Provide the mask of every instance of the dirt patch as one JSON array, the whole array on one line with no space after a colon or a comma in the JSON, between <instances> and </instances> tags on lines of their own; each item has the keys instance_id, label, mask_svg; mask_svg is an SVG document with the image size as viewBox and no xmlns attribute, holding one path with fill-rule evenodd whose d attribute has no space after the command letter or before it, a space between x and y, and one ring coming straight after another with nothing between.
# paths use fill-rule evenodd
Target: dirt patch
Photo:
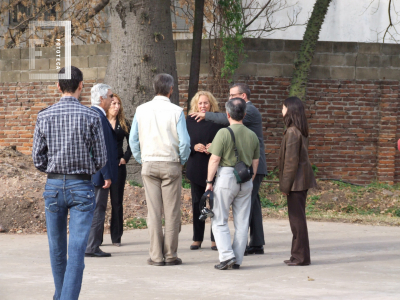
<instances>
[{"instance_id":1,"label":"dirt patch","mask_svg":"<svg viewBox=\"0 0 400 300\"><path fill-rule=\"evenodd\" d=\"M0 150L0 177L3 187L0 191L0 232L21 233L46 233L46 228L44 202L42 195L44 190L46 179L46 174L39 171L34 167L32 158L17 151L12 147L7 147ZM144 188L131 186L127 183L125 187L124 206L124 220L135 218L146 218L147 214L147 209L144 191ZM192 221L192 215L190 189L182 189L182 224L186 224ZM105 227L106 233L109 229L111 210L110 199L109 201L106 214Z\"/></svg>"},{"instance_id":2,"label":"dirt patch","mask_svg":"<svg viewBox=\"0 0 400 300\"><path fill-rule=\"evenodd\" d=\"M336 221L380 225L389 225L400 226L400 185L391 186L381 183L373 183L367 186L358 186L335 181L318 181L318 187L314 189L309 189L306 210L307 218L311 220ZM272 218L287 218L287 202L285 197L279 192L277 184L267 184L262 185L261 194L261 201L263 208L263 215Z\"/></svg>"}]
</instances>

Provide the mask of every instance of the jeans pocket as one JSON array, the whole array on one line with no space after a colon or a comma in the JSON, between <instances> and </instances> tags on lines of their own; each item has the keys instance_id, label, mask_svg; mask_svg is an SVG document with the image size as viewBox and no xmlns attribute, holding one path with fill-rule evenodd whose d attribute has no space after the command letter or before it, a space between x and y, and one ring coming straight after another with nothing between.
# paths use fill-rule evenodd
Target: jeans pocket
<instances>
[{"instance_id":1,"label":"jeans pocket","mask_svg":"<svg viewBox=\"0 0 400 300\"><path fill-rule=\"evenodd\" d=\"M45 190L43 194L43 195L45 202L45 209L49 211L50 212L55 213L59 211L58 202L58 191L56 190Z\"/></svg>"},{"instance_id":2,"label":"jeans pocket","mask_svg":"<svg viewBox=\"0 0 400 300\"><path fill-rule=\"evenodd\" d=\"M93 191L91 190L80 190L82 191L75 190L71 190L70 192L72 197L73 203L72 209L73 208L80 211L85 212L91 211L95 209L95 195Z\"/></svg>"}]
</instances>

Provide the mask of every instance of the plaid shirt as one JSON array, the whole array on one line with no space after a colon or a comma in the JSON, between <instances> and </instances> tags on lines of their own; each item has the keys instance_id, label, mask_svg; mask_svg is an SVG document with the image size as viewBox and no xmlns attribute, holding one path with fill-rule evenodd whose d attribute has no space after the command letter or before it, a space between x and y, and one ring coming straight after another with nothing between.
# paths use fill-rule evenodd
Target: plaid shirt
<instances>
[{"instance_id":1,"label":"plaid shirt","mask_svg":"<svg viewBox=\"0 0 400 300\"><path fill-rule=\"evenodd\" d=\"M41 171L47 173L70 174L94 174L106 164L107 160L107 153L100 116L97 112L81 104L76 98L68 96L69 97L62 97L59 102L39 112L37 119L34 135L32 156L35 167Z\"/></svg>"}]
</instances>

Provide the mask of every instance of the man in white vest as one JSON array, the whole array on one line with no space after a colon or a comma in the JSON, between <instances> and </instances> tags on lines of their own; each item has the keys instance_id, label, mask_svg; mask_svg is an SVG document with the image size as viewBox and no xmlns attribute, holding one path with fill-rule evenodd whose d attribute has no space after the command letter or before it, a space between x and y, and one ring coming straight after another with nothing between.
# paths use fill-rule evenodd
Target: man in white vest
<instances>
[{"instance_id":1,"label":"man in white vest","mask_svg":"<svg viewBox=\"0 0 400 300\"><path fill-rule=\"evenodd\" d=\"M190 138L187 131L185 118L182 108L170 102L170 97L173 91L174 79L170 74L157 74L154 79L153 85L156 96L150 101L137 107L132 124L129 141L133 155L138 163L143 165L141 173L144 186L148 212L147 224L150 236L150 244L148 264L158 266L182 264L182 260L177 257L178 237L180 230L181 214L180 210L181 202L181 189L182 167L188 159L190 152ZM165 228L163 235L162 224L162 214L164 210Z\"/></svg>"}]
</instances>

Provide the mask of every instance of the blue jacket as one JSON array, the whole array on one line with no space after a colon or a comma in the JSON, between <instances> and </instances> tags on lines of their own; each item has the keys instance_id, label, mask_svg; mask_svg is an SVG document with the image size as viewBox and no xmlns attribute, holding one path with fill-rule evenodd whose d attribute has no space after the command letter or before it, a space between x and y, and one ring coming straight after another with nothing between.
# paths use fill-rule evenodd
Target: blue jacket
<instances>
[{"instance_id":1,"label":"blue jacket","mask_svg":"<svg viewBox=\"0 0 400 300\"><path fill-rule=\"evenodd\" d=\"M102 111L96 107L90 107L94 110L99 114L101 119L104 136L107 152L107 162L105 166L92 176L92 181L95 186L103 186L106 180L111 179L112 184L118 181L118 165L119 163L118 158L117 139L116 134L112 127L110 123Z\"/></svg>"}]
</instances>

